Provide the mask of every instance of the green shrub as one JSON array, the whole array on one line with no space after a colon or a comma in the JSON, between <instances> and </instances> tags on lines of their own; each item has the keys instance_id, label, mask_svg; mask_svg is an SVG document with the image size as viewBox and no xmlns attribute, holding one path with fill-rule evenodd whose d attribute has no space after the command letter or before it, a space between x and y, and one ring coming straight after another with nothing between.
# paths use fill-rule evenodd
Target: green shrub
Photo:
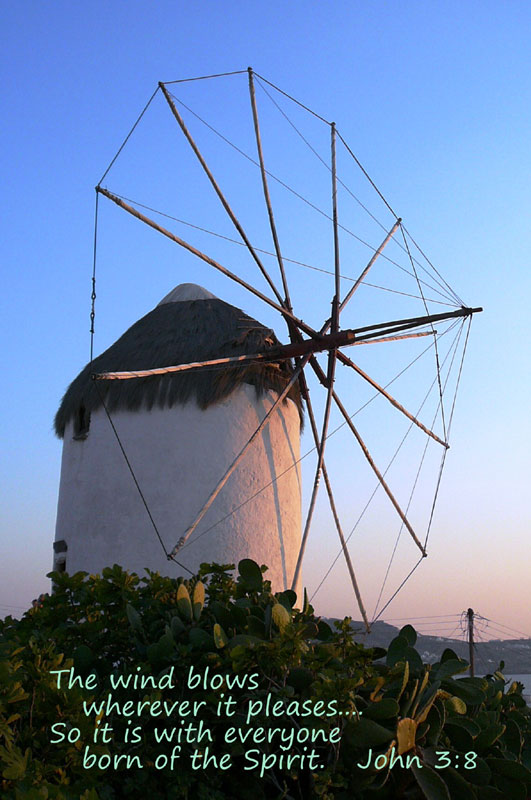
<instances>
[{"instance_id":1,"label":"green shrub","mask_svg":"<svg viewBox=\"0 0 531 800\"><path fill-rule=\"evenodd\" d=\"M231 578L231 565L203 565L199 575L189 580L164 578L152 572L143 580L116 565L99 576L53 574L55 590L17 621L9 617L0 624L0 759L2 799L110 800L122 796L203 800L336 799L428 798L434 800L525 798L531 790L530 753L531 714L522 697L522 684L507 685L500 671L486 678L461 677L468 665L447 649L438 664L424 665L414 647L417 633L407 625L385 651L366 649L355 641L348 617L333 629L316 617L306 599L302 610L294 608L296 597L290 590L274 595L259 566L248 560L240 562L237 580ZM156 741L155 731L163 728L184 734L174 764L170 760L176 742ZM145 688L111 686L111 675L146 676ZM95 735L96 713L85 714L82 703L105 704L110 691L116 707L101 707ZM83 767L85 755L104 766L116 756L121 758L115 768ZM196 713L185 717L184 701L199 703ZM84 686L66 684L71 668ZM166 702L169 716L152 715ZM363 768L371 755L379 767ZM131 702L131 717L123 714L126 702ZM203 769L204 757L217 759Z\"/></svg>"}]
</instances>

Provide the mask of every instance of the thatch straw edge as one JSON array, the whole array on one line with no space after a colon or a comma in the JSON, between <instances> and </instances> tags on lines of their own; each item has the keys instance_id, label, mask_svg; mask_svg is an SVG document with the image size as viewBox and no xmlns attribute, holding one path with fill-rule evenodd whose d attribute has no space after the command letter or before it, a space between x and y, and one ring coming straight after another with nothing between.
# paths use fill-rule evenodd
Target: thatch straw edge
<instances>
[{"instance_id":1,"label":"thatch straw edge","mask_svg":"<svg viewBox=\"0 0 531 800\"><path fill-rule=\"evenodd\" d=\"M208 368L185 372L121 381L100 381L97 388L91 377L93 373L142 370L194 361L204 361L220 357L260 352L279 344L275 334L239 309L219 299L169 302L158 306L130 327L112 346L86 366L67 389L55 417L54 426L57 436L62 438L67 424L83 408L90 413L101 406L100 392L110 412L121 409L134 410L171 407L194 400L203 409L226 398L242 383L254 385L258 397L270 390L280 393L293 374L293 365L289 360L272 364L257 364L227 368ZM297 383L287 396L296 403L302 420L302 405Z\"/></svg>"}]
</instances>

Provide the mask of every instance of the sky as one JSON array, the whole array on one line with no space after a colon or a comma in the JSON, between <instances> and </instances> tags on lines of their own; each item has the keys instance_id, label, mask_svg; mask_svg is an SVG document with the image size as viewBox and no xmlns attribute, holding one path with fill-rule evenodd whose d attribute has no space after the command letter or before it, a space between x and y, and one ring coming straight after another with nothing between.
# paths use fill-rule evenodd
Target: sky
<instances>
[{"instance_id":1,"label":"sky","mask_svg":"<svg viewBox=\"0 0 531 800\"><path fill-rule=\"evenodd\" d=\"M88 360L95 187L159 82L243 70L249 66L336 126L395 212L465 305L485 308L473 319L452 422L451 439L430 532L428 555L380 617L388 621L412 619L420 630L460 635L459 615L470 606L485 619L483 636L531 634L529 514L529 352L526 328L529 291L530 68L529 43L531 12L528 2L419 2L308 2L137 2L22 2L3 5L2 85L4 122L0 132L4 194L2 221L2 363L9 391L1 392L3 512L0 533L0 613L21 613L49 584L62 444L53 434L53 418L64 390ZM285 327L275 312L131 218L102 197L99 212L95 352L101 352L178 283L195 281L269 325L286 341ZM110 190L228 237L237 238L178 132L159 92L103 183ZM329 127L262 82L257 86L266 159L272 171L329 214L330 174L316 155L329 159ZM377 248L385 234L360 205L361 201L388 231L394 218L341 145L338 149L338 189L341 271L347 278L359 275L371 253L352 233ZM176 97L247 153L253 150L245 74L170 86ZM271 251L257 170L187 111L201 146L255 241ZM320 581L337 554L337 536L321 496L302 577L319 614L359 617L341 560L317 593ZM351 537L351 552L370 616L375 607L400 525L381 492ZM331 222L276 184L272 189L285 255L328 271L334 265ZM327 456L347 534L352 529L375 483L345 429L327 442ZM296 312L317 329L329 316L333 276L289 263L288 275ZM424 313L418 300L363 286L342 322L344 328ZM408 425L380 399L358 418L376 459L384 467ZM423 340L355 348L359 365L383 384L421 351ZM238 246L174 223L172 228L263 290L253 265ZM423 361L392 387L396 397L415 412L433 376L433 358L425 370ZM388 475L405 505L424 443L415 436ZM379 607L385 603L419 559L403 532ZM429 474L411 513L421 529L427 522L441 454L430 450ZM343 369L336 387L351 414L369 397L364 382ZM373 282L414 294L412 279L380 258L371 271ZM306 502L313 477L310 456L303 463ZM404 251L393 241L385 252L405 266ZM433 394L421 417L428 425L437 399ZM430 294L429 313L440 311L440 295ZM323 393L315 386L316 407L322 413ZM451 352L449 331L440 354ZM301 452L311 448L306 432Z\"/></svg>"}]
</instances>

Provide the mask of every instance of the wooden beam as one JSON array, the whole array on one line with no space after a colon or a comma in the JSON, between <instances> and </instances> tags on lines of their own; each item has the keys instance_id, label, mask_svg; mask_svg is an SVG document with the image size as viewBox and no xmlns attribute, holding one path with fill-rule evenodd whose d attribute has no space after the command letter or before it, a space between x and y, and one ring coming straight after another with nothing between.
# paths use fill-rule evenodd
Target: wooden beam
<instances>
[{"instance_id":1,"label":"wooden beam","mask_svg":"<svg viewBox=\"0 0 531 800\"><path fill-rule=\"evenodd\" d=\"M271 348L261 353L246 354L209 360L155 368L143 370L97 373L92 376L96 380L119 380L139 378L191 370L214 366L242 365L252 362L275 362L281 360L286 360L312 353L319 352L337 347L349 345L354 343L354 335L352 331L347 330L325 336L320 340L311 339Z\"/></svg>"},{"instance_id":2,"label":"wooden beam","mask_svg":"<svg viewBox=\"0 0 531 800\"><path fill-rule=\"evenodd\" d=\"M367 632L370 632L370 626L355 574L345 538L339 518L333 495L332 489L326 466L323 459L322 470L330 506L349 573L351 581L361 615L364 621ZM307 405L308 415L316 448L319 449L319 438L311 401L304 374L301 374L302 393Z\"/></svg>"},{"instance_id":3,"label":"wooden beam","mask_svg":"<svg viewBox=\"0 0 531 800\"><path fill-rule=\"evenodd\" d=\"M178 123L213 187L224 208L248 249L251 255L280 303L282 302L282 298L268 273L257 254L240 223L229 204L208 166L193 138L187 128L170 94L162 82L158 82L173 115Z\"/></svg>"},{"instance_id":4,"label":"wooden beam","mask_svg":"<svg viewBox=\"0 0 531 800\"><path fill-rule=\"evenodd\" d=\"M311 498L296 565L291 588L294 590L298 581L310 528L316 502L321 474L328 428L331 407L337 351L333 349L329 350L328 365L328 372L327 376L328 388L321 437L319 441L318 454L318 458ZM308 361L311 356L309 355L304 358Z\"/></svg>"},{"instance_id":5,"label":"wooden beam","mask_svg":"<svg viewBox=\"0 0 531 800\"><path fill-rule=\"evenodd\" d=\"M287 384L277 398L250 438L229 466L224 474L212 491L193 521L188 527L183 535L178 541L169 555L169 557L175 556L179 550L186 542L201 521L221 490L228 480L253 442L269 422L273 414L280 404L286 397L292 387L298 379L300 374L310 357L309 353L300 363L296 368Z\"/></svg>"},{"instance_id":6,"label":"wooden beam","mask_svg":"<svg viewBox=\"0 0 531 800\"><path fill-rule=\"evenodd\" d=\"M384 241L380 245L364 269L347 294L340 305L340 311L342 311L365 278L379 256L400 225L401 221L400 218L388 233Z\"/></svg>"},{"instance_id":7,"label":"wooden beam","mask_svg":"<svg viewBox=\"0 0 531 800\"><path fill-rule=\"evenodd\" d=\"M253 71L251 67L248 68L249 84L249 88L256 142L260 165L263 191L269 219L270 227L280 271L284 292L284 304L287 309L291 310L292 306L279 242L276 227L267 181L267 174L265 168L258 115L254 84Z\"/></svg>"},{"instance_id":8,"label":"wooden beam","mask_svg":"<svg viewBox=\"0 0 531 800\"><path fill-rule=\"evenodd\" d=\"M102 194L135 217L171 240L219 271L232 280L245 288L273 308L280 312L285 318L289 319L300 329L313 338L319 338L319 334L313 329L280 304L272 300L257 289L204 253L160 225L108 190L101 187L96 187L96 191Z\"/></svg>"},{"instance_id":9,"label":"wooden beam","mask_svg":"<svg viewBox=\"0 0 531 800\"><path fill-rule=\"evenodd\" d=\"M334 252L334 272L335 288L332 306L331 327L332 333L336 332L339 328L340 298L340 272L339 249L338 219L337 200L337 179L336 156L336 127L334 121L331 124L331 166L332 188L332 210L333 230Z\"/></svg>"},{"instance_id":10,"label":"wooden beam","mask_svg":"<svg viewBox=\"0 0 531 800\"><path fill-rule=\"evenodd\" d=\"M426 551L416 535L406 516L400 507L393 494L371 456L369 451L362 438L353 423L342 403L334 391L333 397L347 424L357 440L367 460L402 521L415 543L421 551L424 557L427 555Z\"/></svg>"}]
</instances>

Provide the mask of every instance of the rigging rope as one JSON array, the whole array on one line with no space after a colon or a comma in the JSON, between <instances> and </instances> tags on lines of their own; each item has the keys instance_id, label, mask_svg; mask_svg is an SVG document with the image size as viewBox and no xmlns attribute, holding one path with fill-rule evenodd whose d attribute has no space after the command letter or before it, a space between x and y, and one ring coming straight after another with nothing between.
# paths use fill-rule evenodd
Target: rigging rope
<instances>
[{"instance_id":1,"label":"rigging rope","mask_svg":"<svg viewBox=\"0 0 531 800\"><path fill-rule=\"evenodd\" d=\"M388 601L384 606L378 615L371 621L371 625L374 624L397 595L416 570L420 564L423 560L424 556L422 556L410 572L402 582Z\"/></svg>"},{"instance_id":2,"label":"rigging rope","mask_svg":"<svg viewBox=\"0 0 531 800\"><path fill-rule=\"evenodd\" d=\"M93 357L94 333L95 313L96 287L96 275L97 253L97 241L98 219L99 194L96 190L94 221L93 248L93 261L92 280L91 303L90 322L91 320L90 333L90 362L92 365Z\"/></svg>"},{"instance_id":3,"label":"rigging rope","mask_svg":"<svg viewBox=\"0 0 531 800\"><path fill-rule=\"evenodd\" d=\"M260 167L259 163L221 133L172 93L169 93L171 97L217 136L255 166ZM265 170L266 174L303 202L329 221L332 221L332 217L268 170ZM369 249L376 253L376 248L375 248L344 225L340 224L339 227L349 235ZM403 267L388 256L382 253L381 257L393 264L410 276L414 277L411 272ZM438 294L445 298L452 304L455 302L451 296L444 294L426 281L422 281L427 286Z\"/></svg>"},{"instance_id":4,"label":"rigging rope","mask_svg":"<svg viewBox=\"0 0 531 800\"><path fill-rule=\"evenodd\" d=\"M457 380L451 411L448 429L448 437L450 433L455 406L459 386L460 382L463 364L468 342L471 324L471 319L470 317L467 331ZM426 547L430 532L437 498L440 486L441 478L447 452L446 449L442 455L442 456L438 482L434 499L432 506L426 537L424 545ZM463 324L460 331L460 336L463 329Z\"/></svg>"},{"instance_id":5,"label":"rigging rope","mask_svg":"<svg viewBox=\"0 0 531 800\"><path fill-rule=\"evenodd\" d=\"M207 534L215 527L223 522L272 485L317 449L314 445L302 456L289 467L263 486L252 495L219 520L203 531L195 537L189 543L196 542L198 539ZM433 342L418 355L405 367L390 380L384 387L386 389L390 386L418 361L426 353L433 347ZM352 419L360 413L377 398L382 396L380 392L375 392L375 394L370 398L351 415L349 419ZM326 438L329 439L348 423L344 421L328 434ZM455 320L441 336L442 337L451 331L459 322ZM188 545L188 541L183 547L183 551Z\"/></svg>"},{"instance_id":6,"label":"rigging rope","mask_svg":"<svg viewBox=\"0 0 531 800\"><path fill-rule=\"evenodd\" d=\"M444 388L441 392L439 401L431 426L433 429L440 407L442 410L443 400L443 393L446 388L460 340L463 328L462 324L446 356L440 369L442 368L453 348L453 353L448 371L447 377ZM376 614L390 571L397 549L403 529L403 525L401 525L380 591L373 614ZM429 443L429 439L427 439L417 472L406 510L406 515L410 507L427 451ZM424 548L426 547L429 530L431 526L431 521L437 497L445 459L443 457L439 469L438 478L436 484L434 499L432 505L432 513L429 520ZM438 366L437 380L440 388L440 372ZM430 392L435 383L435 379L430 388ZM445 435L446 442L448 440Z\"/></svg>"},{"instance_id":7,"label":"rigging rope","mask_svg":"<svg viewBox=\"0 0 531 800\"><path fill-rule=\"evenodd\" d=\"M452 289L429 259L424 252L417 243L413 237L408 230L404 227L405 231L417 249L425 259L430 266L441 279L455 298L457 303L461 306L465 305L464 301L462 301L459 295Z\"/></svg>"},{"instance_id":8,"label":"rigging rope","mask_svg":"<svg viewBox=\"0 0 531 800\"><path fill-rule=\"evenodd\" d=\"M197 81L229 76L247 73L247 70L238 70L236 71L228 72L204 76L200 76L191 78L168 81L163 81L164 85L177 84L182 83L193 82Z\"/></svg>"},{"instance_id":9,"label":"rigging rope","mask_svg":"<svg viewBox=\"0 0 531 800\"><path fill-rule=\"evenodd\" d=\"M378 482L358 518L346 540L347 544L361 521L374 497L381 485L380 482ZM410 432L413 427L413 423L411 423L383 473L384 478L398 454ZM322 586L341 555L342 549L337 554L332 563L319 584L310 598L313 599ZM434 379L417 412L417 417L420 412L435 384L436 379ZM459 322L454 322L441 336L445 335L451 331ZM457 334L449 349L449 353L454 346L457 336ZM428 351L434 344L432 343L421 355ZM410 365L405 369L408 369Z\"/></svg>"},{"instance_id":10,"label":"rigging rope","mask_svg":"<svg viewBox=\"0 0 531 800\"><path fill-rule=\"evenodd\" d=\"M97 390L103 407L116 439L126 463L140 497L147 513L150 521L166 557L171 560L163 541L140 486L120 438L97 382L98 381L94 381ZM178 565L191 575L195 574L175 558L171 557Z\"/></svg>"},{"instance_id":11,"label":"rigging rope","mask_svg":"<svg viewBox=\"0 0 531 800\"><path fill-rule=\"evenodd\" d=\"M113 192L116 197L135 206L146 210L165 218L236 245L240 247L246 247L245 243L174 216L133 199L123 195ZM419 300L423 299L421 296L375 284L364 280L360 282L362 285L402 296L408 297ZM289 258L283 254L282 256L283 260L293 264L299 266L328 275L335 275L334 271ZM456 304L447 300L443 301L428 297L425 299L432 303L447 306L455 306ZM270 251L252 245L254 250L262 254L276 258L276 254ZM341 273L340 277L345 280L350 281L354 283L358 279ZM396 266L400 266L395 262L391 261Z\"/></svg>"},{"instance_id":12,"label":"rigging rope","mask_svg":"<svg viewBox=\"0 0 531 800\"><path fill-rule=\"evenodd\" d=\"M332 123L253 70L252 71L262 89L319 159L326 164L291 121L262 84L263 82L330 127ZM340 133L337 131L339 138L357 165L384 203L393 216L398 219L396 214L384 196ZM249 70L238 70L234 71L163 82L165 86L176 84L192 82L249 73ZM442 276L414 239L410 233L404 229L419 252L449 290L459 305L464 306L463 302ZM99 183L101 183L125 145L129 137L147 109L153 98L160 87L158 85L155 91L103 176ZM385 230L385 226L368 210L346 185L339 181L344 187L369 215L378 224Z\"/></svg>"},{"instance_id":13,"label":"rigging rope","mask_svg":"<svg viewBox=\"0 0 531 800\"><path fill-rule=\"evenodd\" d=\"M121 153L135 129L148 109L155 96L159 90L159 86L158 85L153 93L122 143L114 157L111 161L98 183L97 186L100 186L102 182L105 178Z\"/></svg>"},{"instance_id":14,"label":"rigging rope","mask_svg":"<svg viewBox=\"0 0 531 800\"><path fill-rule=\"evenodd\" d=\"M320 155L275 100L259 80L257 82L266 95L292 128L315 156L328 171L332 170L327 161ZM387 231L386 227L366 206L352 191L345 182L337 176L337 181L355 201L382 230ZM397 220L396 215L387 202L368 174L350 150L338 131L338 136L353 157L367 179L386 204ZM442 279L459 304L463 305L459 300L449 285ZM440 278L441 277L437 270L422 252L423 256ZM395 239L391 240L395 243L405 252L407 251L402 244ZM440 288L444 289L440 281L434 279ZM416 263L429 275L428 271L418 262ZM413 259L408 250L409 259ZM396 263L389 259L393 264Z\"/></svg>"},{"instance_id":15,"label":"rigging rope","mask_svg":"<svg viewBox=\"0 0 531 800\"><path fill-rule=\"evenodd\" d=\"M254 73L255 76L266 83L280 93L312 115L329 126L333 124L327 120L305 105L299 101L259 74L255 72Z\"/></svg>"},{"instance_id":16,"label":"rigging rope","mask_svg":"<svg viewBox=\"0 0 531 800\"><path fill-rule=\"evenodd\" d=\"M447 435L444 411L444 405L442 401L442 389L440 375L439 353L438 352L437 340L435 337L435 356L439 393L440 399L441 417L443 429L443 436L445 441L447 441ZM427 304L409 248L402 224L400 223L401 232L404 240L404 244L406 248L417 283L422 299L426 314L429 315L429 310ZM433 322L431 325L432 331L434 331Z\"/></svg>"}]
</instances>

